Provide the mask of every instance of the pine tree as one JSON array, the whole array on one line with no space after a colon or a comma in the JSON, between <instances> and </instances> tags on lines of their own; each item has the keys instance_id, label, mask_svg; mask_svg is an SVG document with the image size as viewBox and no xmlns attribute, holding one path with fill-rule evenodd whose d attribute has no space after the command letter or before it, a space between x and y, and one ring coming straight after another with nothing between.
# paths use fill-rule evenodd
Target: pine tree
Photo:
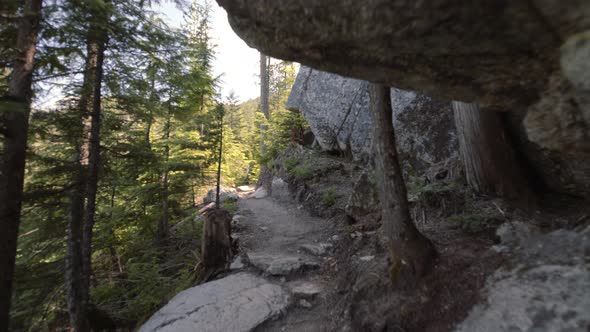
<instances>
[{"instance_id":1,"label":"pine tree","mask_svg":"<svg viewBox=\"0 0 590 332\"><path fill-rule=\"evenodd\" d=\"M23 6L16 39L16 52L12 67L6 93L0 101L0 133L3 139L1 150L0 169L0 221L2 229L0 237L0 301L0 331L8 331L14 269L16 257L18 232L20 223L23 192L29 116L32 94L32 79L38 32L41 16L42 0L25 0Z\"/></svg>"}]
</instances>

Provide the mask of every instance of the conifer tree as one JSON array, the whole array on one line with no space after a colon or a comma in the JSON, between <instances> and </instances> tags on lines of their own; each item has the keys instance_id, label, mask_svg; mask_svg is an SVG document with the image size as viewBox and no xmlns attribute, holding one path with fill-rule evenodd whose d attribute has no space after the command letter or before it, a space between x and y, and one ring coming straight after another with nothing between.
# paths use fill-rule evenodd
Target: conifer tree
<instances>
[{"instance_id":1,"label":"conifer tree","mask_svg":"<svg viewBox=\"0 0 590 332\"><path fill-rule=\"evenodd\" d=\"M42 0L26 0L20 11L20 16L17 23L16 48L5 94L0 101L0 133L2 140L0 166L0 225L2 229L0 237L0 299L0 332L8 331L12 292L13 276L15 265L18 233L20 224L23 193L29 115L32 95L32 80L37 39L41 17ZM3 54L11 54L4 51L6 46L2 44Z\"/></svg>"}]
</instances>

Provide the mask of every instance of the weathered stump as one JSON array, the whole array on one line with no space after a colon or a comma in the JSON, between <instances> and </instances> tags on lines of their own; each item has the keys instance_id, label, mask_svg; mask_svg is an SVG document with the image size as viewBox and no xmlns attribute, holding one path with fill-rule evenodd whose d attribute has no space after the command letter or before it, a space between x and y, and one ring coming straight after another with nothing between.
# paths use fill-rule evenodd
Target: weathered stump
<instances>
[{"instance_id":1,"label":"weathered stump","mask_svg":"<svg viewBox=\"0 0 590 332\"><path fill-rule=\"evenodd\" d=\"M203 282L208 280L217 273L227 269L231 261L232 252L231 231L231 216L229 212L223 209L215 209L205 212L205 221L203 225L202 240L202 249L201 272L198 279Z\"/></svg>"}]
</instances>

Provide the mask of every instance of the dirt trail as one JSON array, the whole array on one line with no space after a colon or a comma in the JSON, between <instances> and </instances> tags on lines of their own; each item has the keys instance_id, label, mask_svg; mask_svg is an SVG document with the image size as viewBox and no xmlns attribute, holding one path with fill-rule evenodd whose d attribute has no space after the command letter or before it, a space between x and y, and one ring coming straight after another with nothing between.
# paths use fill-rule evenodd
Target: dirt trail
<instances>
[{"instance_id":1,"label":"dirt trail","mask_svg":"<svg viewBox=\"0 0 590 332\"><path fill-rule=\"evenodd\" d=\"M242 246L250 253L260 252L282 254L296 254L302 244L312 244L326 239L321 236L326 225L324 220L312 217L302 209L298 209L293 205L283 202L279 203L271 198L267 197L261 199L249 198L241 199L238 204L239 208L238 214L244 216L245 222L241 224L247 225L248 229L245 235L249 238L246 242L242 242Z\"/></svg>"},{"instance_id":2,"label":"dirt trail","mask_svg":"<svg viewBox=\"0 0 590 332\"><path fill-rule=\"evenodd\" d=\"M278 201L270 197L260 198L241 198L238 204L240 246L248 257L252 266L258 269L270 281L279 283L292 294L292 304L284 315L277 320L267 322L255 330L257 331L325 331L327 320L326 295L330 280L321 272L325 269L326 262L330 260L332 245L329 241L329 224L326 220L310 216L307 212L291 203Z\"/></svg>"}]
</instances>

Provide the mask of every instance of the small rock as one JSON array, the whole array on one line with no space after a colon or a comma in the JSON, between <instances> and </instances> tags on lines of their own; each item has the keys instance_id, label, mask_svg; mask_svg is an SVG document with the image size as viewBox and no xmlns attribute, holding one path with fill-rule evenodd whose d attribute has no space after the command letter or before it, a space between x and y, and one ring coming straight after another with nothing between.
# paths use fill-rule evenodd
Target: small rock
<instances>
[{"instance_id":1,"label":"small rock","mask_svg":"<svg viewBox=\"0 0 590 332\"><path fill-rule=\"evenodd\" d=\"M244 264L241 256L237 256L231 264L230 266L230 270L236 270L243 269L245 265Z\"/></svg>"},{"instance_id":2,"label":"small rock","mask_svg":"<svg viewBox=\"0 0 590 332\"><path fill-rule=\"evenodd\" d=\"M340 236L338 235L334 235L331 237L331 241L333 242L337 242L340 241Z\"/></svg>"},{"instance_id":3,"label":"small rock","mask_svg":"<svg viewBox=\"0 0 590 332\"><path fill-rule=\"evenodd\" d=\"M303 271L308 270L316 269L320 267L318 263L308 260L304 260L303 258L296 256L273 255L265 254L249 254L248 257L253 266L264 272L274 276L286 276Z\"/></svg>"},{"instance_id":4,"label":"small rock","mask_svg":"<svg viewBox=\"0 0 590 332\"><path fill-rule=\"evenodd\" d=\"M286 198L290 197L290 193L288 189L288 185L283 179L276 177L274 177L271 184L271 193L273 197L284 198Z\"/></svg>"},{"instance_id":5,"label":"small rock","mask_svg":"<svg viewBox=\"0 0 590 332\"><path fill-rule=\"evenodd\" d=\"M253 185L245 185L241 186L238 186L237 189L238 192L247 192L255 190L255 186Z\"/></svg>"},{"instance_id":6,"label":"small rock","mask_svg":"<svg viewBox=\"0 0 590 332\"><path fill-rule=\"evenodd\" d=\"M318 284L311 282L305 282L292 286L291 292L296 298L300 298L310 300L314 299L317 295L321 293L322 289Z\"/></svg>"},{"instance_id":7,"label":"small rock","mask_svg":"<svg viewBox=\"0 0 590 332\"><path fill-rule=\"evenodd\" d=\"M237 194L235 189L231 188L221 187L220 190L220 202L229 201L237 201L239 198ZM216 201L216 196L217 190L218 189L214 188L209 190L207 194L203 200L204 204L208 204Z\"/></svg>"},{"instance_id":8,"label":"small rock","mask_svg":"<svg viewBox=\"0 0 590 332\"><path fill-rule=\"evenodd\" d=\"M263 187L259 187L252 195L253 198L259 199L264 198L268 196L268 191Z\"/></svg>"},{"instance_id":9,"label":"small rock","mask_svg":"<svg viewBox=\"0 0 590 332\"><path fill-rule=\"evenodd\" d=\"M260 227L262 229L260 230L267 231L268 229L268 227L264 226Z\"/></svg>"},{"instance_id":10,"label":"small rock","mask_svg":"<svg viewBox=\"0 0 590 332\"><path fill-rule=\"evenodd\" d=\"M509 247L504 245L495 245L491 247L492 250L498 253L506 253L510 251Z\"/></svg>"},{"instance_id":11,"label":"small rock","mask_svg":"<svg viewBox=\"0 0 590 332\"><path fill-rule=\"evenodd\" d=\"M318 244L305 244L300 246L301 249L313 255L320 256L322 256L326 254L328 250L332 248L332 244L328 243L322 243Z\"/></svg>"},{"instance_id":12,"label":"small rock","mask_svg":"<svg viewBox=\"0 0 590 332\"><path fill-rule=\"evenodd\" d=\"M301 299L299 302L299 305L302 307L307 308L311 308L312 306L312 304L306 300L305 299Z\"/></svg>"},{"instance_id":13,"label":"small rock","mask_svg":"<svg viewBox=\"0 0 590 332\"><path fill-rule=\"evenodd\" d=\"M360 232L356 231L350 234L350 235L352 239L359 237L359 238L363 236L364 235Z\"/></svg>"},{"instance_id":14,"label":"small rock","mask_svg":"<svg viewBox=\"0 0 590 332\"><path fill-rule=\"evenodd\" d=\"M519 245L528 238L538 234L539 230L535 226L517 221L505 223L498 227L496 234L504 245L514 246Z\"/></svg>"},{"instance_id":15,"label":"small rock","mask_svg":"<svg viewBox=\"0 0 590 332\"><path fill-rule=\"evenodd\" d=\"M359 259L359 260L364 261L370 261L374 259L376 257L372 255L368 255L370 256L361 256Z\"/></svg>"}]
</instances>

